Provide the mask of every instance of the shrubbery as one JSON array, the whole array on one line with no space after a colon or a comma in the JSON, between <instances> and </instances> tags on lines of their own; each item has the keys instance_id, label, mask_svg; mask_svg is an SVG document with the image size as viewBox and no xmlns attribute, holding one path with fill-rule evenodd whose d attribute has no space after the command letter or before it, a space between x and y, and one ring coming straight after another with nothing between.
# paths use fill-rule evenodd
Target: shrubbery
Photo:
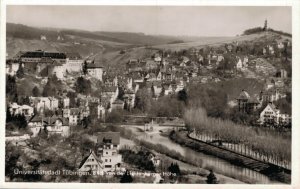
<instances>
[{"instance_id":1,"label":"shrubbery","mask_svg":"<svg viewBox=\"0 0 300 189\"><path fill-rule=\"evenodd\" d=\"M155 171L155 167L153 163L150 158L150 153L149 151L141 150L137 152L137 153L131 150L125 149L123 149L118 152L121 154L122 154L123 159L125 163L133 164L139 168L140 169L151 171Z\"/></svg>"}]
</instances>

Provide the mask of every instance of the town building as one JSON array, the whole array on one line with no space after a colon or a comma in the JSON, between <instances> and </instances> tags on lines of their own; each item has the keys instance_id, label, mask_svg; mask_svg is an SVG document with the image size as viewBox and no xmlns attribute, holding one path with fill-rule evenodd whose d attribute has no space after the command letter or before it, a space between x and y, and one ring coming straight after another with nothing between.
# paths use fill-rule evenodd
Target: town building
<instances>
[{"instance_id":1,"label":"town building","mask_svg":"<svg viewBox=\"0 0 300 189\"><path fill-rule=\"evenodd\" d=\"M44 111L45 109L52 110L57 110L59 105L59 100L53 97L31 97L33 96L29 97L30 103L31 106L35 108L38 112Z\"/></svg>"},{"instance_id":2,"label":"town building","mask_svg":"<svg viewBox=\"0 0 300 189\"><path fill-rule=\"evenodd\" d=\"M291 119L290 115L286 113L282 114L281 114L279 109L275 107L276 106L272 103L268 103L261 113L260 114L259 122L262 124L267 124L276 125L278 124L283 125L287 125L291 123Z\"/></svg>"},{"instance_id":3,"label":"town building","mask_svg":"<svg viewBox=\"0 0 300 189\"><path fill-rule=\"evenodd\" d=\"M119 99L115 100L112 104L111 102L111 109L109 111L115 110L118 109L123 110L124 108L125 102Z\"/></svg>"},{"instance_id":4,"label":"town building","mask_svg":"<svg viewBox=\"0 0 300 189\"><path fill-rule=\"evenodd\" d=\"M242 91L239 95L237 99L238 103L238 108L240 112L250 113L257 110L261 105L261 100L255 97L251 97L247 91L243 90Z\"/></svg>"},{"instance_id":5,"label":"town building","mask_svg":"<svg viewBox=\"0 0 300 189\"><path fill-rule=\"evenodd\" d=\"M97 79L101 81L103 80L103 66L98 63L89 63L91 64L87 64L87 73L88 75Z\"/></svg>"},{"instance_id":6,"label":"town building","mask_svg":"<svg viewBox=\"0 0 300 189\"><path fill-rule=\"evenodd\" d=\"M42 116L36 115L28 122L28 126L31 132L33 137L37 136L38 134L42 132L46 132L49 135L57 134L62 136L65 137L69 136L70 134L70 129L68 120L60 116L44 117Z\"/></svg>"},{"instance_id":7,"label":"town building","mask_svg":"<svg viewBox=\"0 0 300 189\"><path fill-rule=\"evenodd\" d=\"M65 67L66 71L71 72L81 72L82 70L83 63L84 61L82 57L81 57L79 53L66 53L66 62Z\"/></svg>"},{"instance_id":8,"label":"town building","mask_svg":"<svg viewBox=\"0 0 300 189\"><path fill-rule=\"evenodd\" d=\"M78 171L85 172L91 172L92 174L99 175L103 175L104 173L104 169L102 160L96 156L95 152L91 150L88 156L83 159L80 164L79 167Z\"/></svg>"},{"instance_id":9,"label":"town building","mask_svg":"<svg viewBox=\"0 0 300 189\"><path fill-rule=\"evenodd\" d=\"M21 55L20 56L20 60L21 62L26 64L27 63L37 63L41 62L42 58L48 58L57 61L58 63L62 63L62 64L66 63L66 57L65 53L55 52L48 52L40 50L36 50L38 51L29 51L25 52Z\"/></svg>"},{"instance_id":10,"label":"town building","mask_svg":"<svg viewBox=\"0 0 300 189\"><path fill-rule=\"evenodd\" d=\"M30 106L26 105L19 105L16 103L12 103L11 105L10 103L9 110L11 115L23 115L27 117L30 117L34 115L34 108Z\"/></svg>"},{"instance_id":11,"label":"town building","mask_svg":"<svg viewBox=\"0 0 300 189\"><path fill-rule=\"evenodd\" d=\"M20 63L18 62L13 62L9 63L6 63L6 74L10 75L11 76L15 76L17 72L19 69ZM24 67L23 63L22 66Z\"/></svg>"},{"instance_id":12,"label":"town building","mask_svg":"<svg viewBox=\"0 0 300 189\"><path fill-rule=\"evenodd\" d=\"M105 171L114 171L121 167L122 161L122 157L123 156L118 153L120 145L120 133L118 132L100 132L98 133L97 134L97 145L96 143L97 148L96 155L101 158L99 159L103 162L104 170Z\"/></svg>"}]
</instances>

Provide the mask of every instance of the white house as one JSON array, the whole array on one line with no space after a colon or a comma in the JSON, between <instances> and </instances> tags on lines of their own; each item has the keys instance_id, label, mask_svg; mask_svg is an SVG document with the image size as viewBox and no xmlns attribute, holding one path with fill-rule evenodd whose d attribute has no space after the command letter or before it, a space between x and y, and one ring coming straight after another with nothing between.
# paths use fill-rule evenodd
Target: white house
<instances>
[{"instance_id":1,"label":"white house","mask_svg":"<svg viewBox=\"0 0 300 189\"><path fill-rule=\"evenodd\" d=\"M285 115L281 115L279 109L278 109L273 105L275 104L269 103L260 114L260 116L259 120L261 124L267 123L271 123L278 124L280 120L280 118L281 118L285 119L286 117Z\"/></svg>"},{"instance_id":2,"label":"white house","mask_svg":"<svg viewBox=\"0 0 300 189\"><path fill-rule=\"evenodd\" d=\"M81 56L77 53L66 53L66 60L65 69L69 72L81 72L82 70L83 63L84 61Z\"/></svg>"},{"instance_id":3,"label":"white house","mask_svg":"<svg viewBox=\"0 0 300 189\"><path fill-rule=\"evenodd\" d=\"M35 107L38 112L43 111L44 111L44 109L52 110L56 110L58 107L59 103L58 99L57 99L53 97L29 97L31 105L31 106Z\"/></svg>"},{"instance_id":4,"label":"white house","mask_svg":"<svg viewBox=\"0 0 300 189\"><path fill-rule=\"evenodd\" d=\"M27 117L30 117L34 115L34 108L30 106L26 105L18 105L17 103L13 103L9 106L9 110L12 115L22 115L22 114Z\"/></svg>"},{"instance_id":5,"label":"white house","mask_svg":"<svg viewBox=\"0 0 300 189\"><path fill-rule=\"evenodd\" d=\"M65 64L60 63L56 62L55 61L53 71L52 73L59 79L63 79L65 75L66 71L66 69Z\"/></svg>"},{"instance_id":6,"label":"white house","mask_svg":"<svg viewBox=\"0 0 300 189\"><path fill-rule=\"evenodd\" d=\"M274 52L274 47L270 45L268 46L269 52L269 53L273 55L275 51Z\"/></svg>"},{"instance_id":7,"label":"white house","mask_svg":"<svg viewBox=\"0 0 300 189\"><path fill-rule=\"evenodd\" d=\"M155 62L161 62L162 58L160 56L156 56L154 59Z\"/></svg>"},{"instance_id":8,"label":"white house","mask_svg":"<svg viewBox=\"0 0 300 189\"><path fill-rule=\"evenodd\" d=\"M42 40L47 40L46 36L45 35L41 35L40 38Z\"/></svg>"},{"instance_id":9,"label":"white house","mask_svg":"<svg viewBox=\"0 0 300 189\"><path fill-rule=\"evenodd\" d=\"M282 42L278 42L277 45L278 49L283 49L284 48L284 44Z\"/></svg>"},{"instance_id":10,"label":"white house","mask_svg":"<svg viewBox=\"0 0 300 189\"><path fill-rule=\"evenodd\" d=\"M63 116L64 118L68 118L69 120L69 125L72 126L78 125L78 124L80 120L80 112L79 108L69 108L71 109L66 108L68 109L63 109Z\"/></svg>"},{"instance_id":11,"label":"white house","mask_svg":"<svg viewBox=\"0 0 300 189\"><path fill-rule=\"evenodd\" d=\"M113 103L117 98L119 94L119 90L118 87L114 86L107 86L103 89L102 94L103 98L104 97L106 96L110 98L110 103Z\"/></svg>"},{"instance_id":12,"label":"white house","mask_svg":"<svg viewBox=\"0 0 300 189\"><path fill-rule=\"evenodd\" d=\"M70 105L70 98L66 97L64 97L63 100L63 106L64 108L68 108Z\"/></svg>"},{"instance_id":13,"label":"white house","mask_svg":"<svg viewBox=\"0 0 300 189\"><path fill-rule=\"evenodd\" d=\"M70 129L69 124L67 119L59 116L45 117L43 117L36 115L28 122L28 126L31 131L33 135L33 137L37 136L39 133L46 130L49 135L56 134L66 137L70 135Z\"/></svg>"},{"instance_id":14,"label":"white house","mask_svg":"<svg viewBox=\"0 0 300 189\"><path fill-rule=\"evenodd\" d=\"M243 67L243 63L241 59L242 58L239 58L236 64L236 69L242 69Z\"/></svg>"},{"instance_id":15,"label":"white house","mask_svg":"<svg viewBox=\"0 0 300 189\"><path fill-rule=\"evenodd\" d=\"M40 132L44 129L43 118L37 115L35 115L30 121L29 119L28 126L28 127L32 133L33 138L34 137L37 136L39 132Z\"/></svg>"},{"instance_id":16,"label":"white house","mask_svg":"<svg viewBox=\"0 0 300 189\"><path fill-rule=\"evenodd\" d=\"M118 132L99 132L97 135L97 154L100 158L103 163L104 167L104 171L108 171L112 170L113 171L119 168L122 163L122 156L118 152L120 144L120 133Z\"/></svg>"},{"instance_id":17,"label":"white house","mask_svg":"<svg viewBox=\"0 0 300 189\"><path fill-rule=\"evenodd\" d=\"M47 117L44 121L46 125L46 128L49 134L51 135L56 134L60 135L64 137L66 137L70 135L70 129L68 120L62 117L53 116L51 117Z\"/></svg>"},{"instance_id":18,"label":"white house","mask_svg":"<svg viewBox=\"0 0 300 189\"><path fill-rule=\"evenodd\" d=\"M21 63L13 63L15 62L7 64L6 65L6 74L13 76L16 75L17 72L19 68L20 64ZM23 63L22 66L24 67Z\"/></svg>"},{"instance_id":19,"label":"white house","mask_svg":"<svg viewBox=\"0 0 300 189\"><path fill-rule=\"evenodd\" d=\"M99 64L91 63L87 65L87 74L101 81L103 80L103 66L102 66Z\"/></svg>"},{"instance_id":20,"label":"white house","mask_svg":"<svg viewBox=\"0 0 300 189\"><path fill-rule=\"evenodd\" d=\"M86 172L91 171L92 174L103 175L104 173L104 168L102 160L99 158L97 156L94 151L91 150L88 156L82 160L82 161L79 167L78 171Z\"/></svg>"},{"instance_id":21,"label":"white house","mask_svg":"<svg viewBox=\"0 0 300 189\"><path fill-rule=\"evenodd\" d=\"M103 105L101 104L102 105L98 105L97 108L97 113L98 119L102 119L101 120L105 119L105 109Z\"/></svg>"}]
</instances>

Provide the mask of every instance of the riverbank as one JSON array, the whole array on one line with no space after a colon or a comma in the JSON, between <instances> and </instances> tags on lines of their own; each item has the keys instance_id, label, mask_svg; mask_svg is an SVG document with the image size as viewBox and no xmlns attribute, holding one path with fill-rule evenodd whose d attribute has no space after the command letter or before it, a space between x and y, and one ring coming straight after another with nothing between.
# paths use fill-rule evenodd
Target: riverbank
<instances>
[{"instance_id":1,"label":"riverbank","mask_svg":"<svg viewBox=\"0 0 300 189\"><path fill-rule=\"evenodd\" d=\"M154 150L158 153L163 154L174 161L179 162L180 166L181 167L189 172L190 174L201 173L201 175L206 177L210 169L214 170L216 174L222 180L221 183L232 184L240 183L257 184L268 184L270 183L269 179L263 177L263 175L242 167L235 166L224 160L212 156L208 156L198 152L195 152L187 147L181 146L174 142L169 139L168 135L163 134L169 132L166 130L173 130L166 128L160 128L156 131L149 132L145 132L142 130L142 126L134 125L130 126L126 125L128 126L123 126L119 129L124 129L131 132L120 132L124 134L131 134L126 136L127 139L133 140L139 145L141 145L140 140L145 141L141 143L147 142L146 146L143 145L142 146L152 150ZM156 146L161 146L165 147L169 149L168 152L172 151L176 153L172 154L171 153L171 158L165 150L156 149ZM184 157L182 161L177 159L179 157ZM172 157L175 154L181 154L178 156ZM205 172L206 174L202 174Z\"/></svg>"},{"instance_id":2,"label":"riverbank","mask_svg":"<svg viewBox=\"0 0 300 189\"><path fill-rule=\"evenodd\" d=\"M284 183L291 183L291 175L284 172L276 166L258 161L223 149L195 139L189 137L187 132L185 131L178 132L172 131L169 136L171 140L183 146L185 146L196 151L205 153L206 154L215 156L223 159L235 165L248 168L263 174L267 176L272 180L278 181Z\"/></svg>"}]
</instances>

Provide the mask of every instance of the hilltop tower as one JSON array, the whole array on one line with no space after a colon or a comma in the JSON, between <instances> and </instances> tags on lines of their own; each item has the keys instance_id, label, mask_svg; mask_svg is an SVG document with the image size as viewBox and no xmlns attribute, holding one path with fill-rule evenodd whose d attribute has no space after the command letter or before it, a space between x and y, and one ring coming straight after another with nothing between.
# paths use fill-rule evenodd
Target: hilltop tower
<instances>
[{"instance_id":1,"label":"hilltop tower","mask_svg":"<svg viewBox=\"0 0 300 189\"><path fill-rule=\"evenodd\" d=\"M267 27L268 29L267 24L267 18L264 23L263 31L267 31Z\"/></svg>"}]
</instances>

